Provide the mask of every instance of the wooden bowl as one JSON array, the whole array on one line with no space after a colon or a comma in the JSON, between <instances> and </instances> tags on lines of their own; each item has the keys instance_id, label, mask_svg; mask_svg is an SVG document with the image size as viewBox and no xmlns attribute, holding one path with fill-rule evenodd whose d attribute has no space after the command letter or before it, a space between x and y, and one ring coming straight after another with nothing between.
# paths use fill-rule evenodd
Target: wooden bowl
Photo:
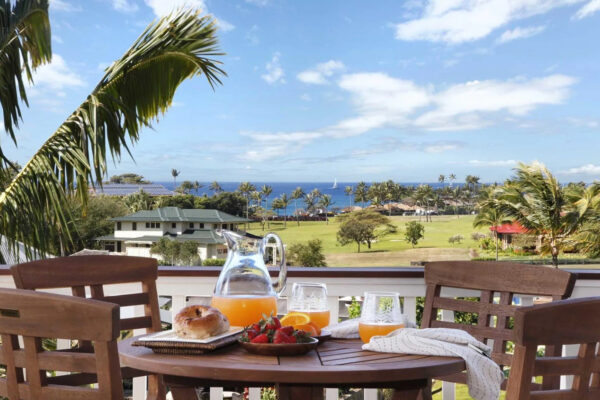
<instances>
[{"instance_id":1,"label":"wooden bowl","mask_svg":"<svg viewBox=\"0 0 600 400\"><path fill-rule=\"evenodd\" d=\"M239 341L241 346L250 353L259 355L274 356L292 356L305 354L316 348L319 342L316 338L310 338L310 342L285 344L263 343L252 343Z\"/></svg>"}]
</instances>

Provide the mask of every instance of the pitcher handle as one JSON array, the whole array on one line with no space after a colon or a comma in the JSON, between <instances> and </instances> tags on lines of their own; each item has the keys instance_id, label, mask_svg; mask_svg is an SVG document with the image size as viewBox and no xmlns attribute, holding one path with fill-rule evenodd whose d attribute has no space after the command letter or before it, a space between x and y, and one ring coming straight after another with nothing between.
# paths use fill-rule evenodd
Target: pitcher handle
<instances>
[{"instance_id":1,"label":"pitcher handle","mask_svg":"<svg viewBox=\"0 0 600 400\"><path fill-rule=\"evenodd\" d=\"M278 262L279 271L277 283L274 283L273 286L278 296L282 293L285 288L286 284L287 274L287 267L285 257L285 253L283 243L280 237L276 234L272 233L269 233L264 236L262 244L263 248L263 255L265 250L266 246L271 238L273 238L277 245L279 255L280 253L281 259L279 263Z\"/></svg>"}]
</instances>

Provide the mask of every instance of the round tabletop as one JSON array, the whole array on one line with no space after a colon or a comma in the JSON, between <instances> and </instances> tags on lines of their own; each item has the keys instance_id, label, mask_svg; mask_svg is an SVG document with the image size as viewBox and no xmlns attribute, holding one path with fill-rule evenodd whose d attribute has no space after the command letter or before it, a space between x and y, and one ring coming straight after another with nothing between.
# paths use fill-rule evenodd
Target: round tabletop
<instances>
[{"instance_id":1,"label":"round tabletop","mask_svg":"<svg viewBox=\"0 0 600 400\"><path fill-rule=\"evenodd\" d=\"M305 355L283 357L254 355L235 344L201 355L176 355L154 354L151 349L131 345L137 338L131 338L119 343L120 365L158 374L201 379L237 382L270 382L286 384L312 384L319 385L334 384L338 386L349 384L355 385L427 379L465 371L465 362L460 358L372 352L361 350L362 343L358 340L330 340L322 344L315 350Z\"/></svg>"}]
</instances>

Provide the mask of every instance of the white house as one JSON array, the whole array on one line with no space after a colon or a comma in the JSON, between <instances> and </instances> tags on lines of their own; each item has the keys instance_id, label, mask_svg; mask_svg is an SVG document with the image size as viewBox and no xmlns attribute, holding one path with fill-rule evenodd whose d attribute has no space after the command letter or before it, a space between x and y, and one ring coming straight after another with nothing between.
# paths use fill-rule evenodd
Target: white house
<instances>
[{"instance_id":1,"label":"white house","mask_svg":"<svg viewBox=\"0 0 600 400\"><path fill-rule=\"evenodd\" d=\"M150 253L151 245L164 237L179 241L193 241L199 244L199 255L202 260L210 258L226 258L227 248L223 239L216 233L216 229L237 230L239 224L250 222L246 218L238 217L215 209L183 209L176 207L164 207L154 210L144 210L126 216L118 217L112 219L115 223L114 234L96 238L103 248L111 252L128 255L160 258Z\"/></svg>"}]
</instances>

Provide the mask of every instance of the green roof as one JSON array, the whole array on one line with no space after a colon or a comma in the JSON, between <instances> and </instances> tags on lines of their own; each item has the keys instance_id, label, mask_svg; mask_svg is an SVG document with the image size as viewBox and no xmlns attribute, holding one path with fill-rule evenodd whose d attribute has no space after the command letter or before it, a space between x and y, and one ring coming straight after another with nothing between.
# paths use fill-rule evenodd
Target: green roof
<instances>
[{"instance_id":1,"label":"green roof","mask_svg":"<svg viewBox=\"0 0 600 400\"><path fill-rule=\"evenodd\" d=\"M219 236L214 230L208 229L203 229L199 230L188 230L179 235L166 234L163 236L155 236L147 235L131 238L116 237L113 235L108 235L97 237L96 240L101 241L112 241L135 242L151 242L153 243L158 241L164 237L172 240L181 241L192 241L204 244L221 244L225 243L224 239Z\"/></svg>"},{"instance_id":2,"label":"green roof","mask_svg":"<svg viewBox=\"0 0 600 400\"><path fill-rule=\"evenodd\" d=\"M183 209L176 207L164 207L153 210L143 210L135 213L120 217L112 218L113 221L150 222L193 222L216 223L243 223L251 221L243 217L239 217L214 209Z\"/></svg>"}]
</instances>

